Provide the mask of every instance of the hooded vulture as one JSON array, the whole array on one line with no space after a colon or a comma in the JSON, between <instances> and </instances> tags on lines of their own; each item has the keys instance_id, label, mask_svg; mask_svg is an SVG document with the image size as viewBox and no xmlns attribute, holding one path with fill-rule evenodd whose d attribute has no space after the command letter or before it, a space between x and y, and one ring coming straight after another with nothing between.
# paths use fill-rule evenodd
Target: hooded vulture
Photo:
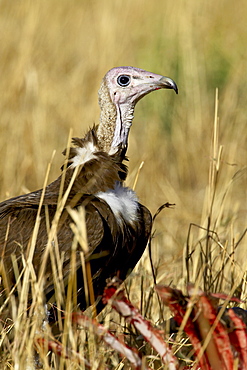
<instances>
[{"instance_id":1,"label":"hooded vulture","mask_svg":"<svg viewBox=\"0 0 247 370\"><path fill-rule=\"evenodd\" d=\"M102 308L101 298L107 279L117 275L123 281L133 269L143 254L151 231L152 218L147 208L139 203L134 191L124 186L124 181L127 175L127 166L123 164L128 144L128 137L133 118L135 105L143 97L154 90L165 89L172 89L179 92L173 79L132 67L116 67L107 72L102 81L99 91L100 118L99 125L90 130L83 138L74 138L72 147L67 152L67 162L58 178L43 189L9 199L0 203L0 275L1 293L13 291L17 295L18 289L14 289L17 280L22 281L26 267L31 265L29 280L36 280L42 275L42 288L46 301L51 300L55 290L54 275L59 275L56 259L57 250L60 254L60 266L65 294L71 272L71 250L75 249L75 267L77 303L81 310L93 302L85 298L85 280L91 285L96 302ZM84 209L85 222L81 220L86 226L88 250L81 257L82 247L77 238L75 243L75 221L70 211L76 211L79 218L81 209ZM85 273L88 269L83 268L83 258L89 268L90 274Z\"/></svg>"}]
</instances>

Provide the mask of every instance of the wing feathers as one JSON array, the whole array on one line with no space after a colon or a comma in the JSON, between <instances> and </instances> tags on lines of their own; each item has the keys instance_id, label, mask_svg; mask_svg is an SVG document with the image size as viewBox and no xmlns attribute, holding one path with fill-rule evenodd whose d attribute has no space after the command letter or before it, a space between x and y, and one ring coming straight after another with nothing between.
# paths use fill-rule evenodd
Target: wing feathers
<instances>
[{"instance_id":1,"label":"wing feathers","mask_svg":"<svg viewBox=\"0 0 247 370\"><path fill-rule=\"evenodd\" d=\"M106 279L117 274L120 278L124 279L130 270L135 266L145 249L151 228L151 216L148 210L139 204L138 209L139 214L137 220L130 225L123 219L121 223L115 217L109 205L103 200L94 195L114 188L115 183L126 177L127 167L121 163L125 155L120 151L113 155L109 155L97 149L97 137L94 130L91 130L84 139L73 138L74 148L70 148L68 166L65 173L63 195L69 184L74 170L69 164L73 163L73 159L78 153L77 149L87 147L94 151L91 159L80 165L78 174L72 187L59 223L56 239L53 243L57 243L63 259L63 277L66 282L70 273L71 246L74 236L71 227L72 220L66 210L67 205L74 208L84 206L86 214L86 223L89 252L85 259L90 261L96 297L102 295ZM41 190L7 200L0 204L0 250L6 273L10 282L14 285L15 281L11 256L14 253L20 270L23 268L22 259L27 259L28 244L33 232L42 192ZM40 222L33 259L33 265L37 274L48 239L47 224L51 225L56 212L61 180L61 176L46 187L45 194L40 216ZM82 249L78 246L76 266L77 270L78 298L81 308L85 308L85 301L80 254ZM48 259L46 266L46 280L44 284L44 291L48 299L54 292L53 274L54 268L51 264L51 259Z\"/></svg>"}]
</instances>

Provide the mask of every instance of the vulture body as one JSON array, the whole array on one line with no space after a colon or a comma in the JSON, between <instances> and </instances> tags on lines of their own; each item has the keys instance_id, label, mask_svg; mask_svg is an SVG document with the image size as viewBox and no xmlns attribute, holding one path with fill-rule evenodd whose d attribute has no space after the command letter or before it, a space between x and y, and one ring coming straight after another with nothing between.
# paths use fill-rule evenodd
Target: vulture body
<instances>
[{"instance_id":1,"label":"vulture body","mask_svg":"<svg viewBox=\"0 0 247 370\"><path fill-rule=\"evenodd\" d=\"M133 67L119 67L111 69L104 77L99 92L99 102L101 110L100 122L98 126L90 130L83 139L74 138L68 156L68 162L59 178L45 188L43 200L40 206L43 189L13 198L0 203L0 217L1 291L9 292L16 282L15 267L21 272L25 267L30 251L31 241L39 207L40 209L39 226L32 257L33 272L38 276L48 241L49 230L53 224L58 207L58 200L68 191L67 198L59 218L54 239L51 243L53 249L56 245L62 255L62 269L65 288L68 282L71 267L70 263L72 243L74 238L73 223L69 210L84 207L88 245L88 251L85 256L86 263L90 263L90 268L94 294L101 308L101 298L107 279L116 275L123 280L128 276L144 252L151 230L152 218L147 208L140 204L134 191L124 186L123 182L127 175L127 168L123 163L127 149L129 128L132 122L135 103L151 91L163 88L174 89L177 93L177 87L174 81L168 78ZM81 247L79 243L76 250L77 302L81 309L85 309L89 302L85 298L84 284L85 278L82 271ZM54 268L52 260L49 255L46 260L43 283L43 290L47 301L54 295ZM77 170L73 183L70 181Z\"/></svg>"}]
</instances>

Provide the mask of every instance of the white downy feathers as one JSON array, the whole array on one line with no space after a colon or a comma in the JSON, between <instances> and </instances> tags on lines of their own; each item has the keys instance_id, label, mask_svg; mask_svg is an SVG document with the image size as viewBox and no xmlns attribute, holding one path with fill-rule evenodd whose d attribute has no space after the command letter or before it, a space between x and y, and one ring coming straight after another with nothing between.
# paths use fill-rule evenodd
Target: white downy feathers
<instances>
[{"instance_id":1,"label":"white downy feathers","mask_svg":"<svg viewBox=\"0 0 247 370\"><path fill-rule=\"evenodd\" d=\"M85 146L86 147L79 148L81 147L76 148L77 154L77 155L72 158L72 162L70 166L70 168L74 168L80 165L82 165L91 160L97 157L93 154L99 150L94 146L95 145L91 142L88 142Z\"/></svg>"},{"instance_id":2,"label":"white downy feathers","mask_svg":"<svg viewBox=\"0 0 247 370\"><path fill-rule=\"evenodd\" d=\"M134 191L126 187L122 187L120 183L116 183L115 188L109 190L105 192L100 192L96 194L96 196L106 201L112 210L116 218L120 220L122 216L123 219L128 222L131 223L137 220L138 214L137 216L138 204L138 199Z\"/></svg>"}]
</instances>

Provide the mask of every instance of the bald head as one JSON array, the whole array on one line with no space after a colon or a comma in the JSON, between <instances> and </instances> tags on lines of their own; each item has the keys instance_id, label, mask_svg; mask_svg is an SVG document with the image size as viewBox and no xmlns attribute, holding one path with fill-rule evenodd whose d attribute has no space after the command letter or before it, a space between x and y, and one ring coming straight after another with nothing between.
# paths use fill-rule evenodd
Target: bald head
<instances>
[{"instance_id":1,"label":"bald head","mask_svg":"<svg viewBox=\"0 0 247 370\"><path fill-rule=\"evenodd\" d=\"M112 69L107 72L103 79L101 87L99 91L99 102L101 109L101 118L98 133L99 138L106 143L105 150L111 153L115 152L119 146L127 147L129 129L131 125L134 114L134 108L136 103L143 97L153 91L161 89L172 89L178 94L178 89L176 83L170 78L140 69L127 66L129 67L117 67Z\"/></svg>"},{"instance_id":2,"label":"bald head","mask_svg":"<svg viewBox=\"0 0 247 370\"><path fill-rule=\"evenodd\" d=\"M174 89L177 94L178 90L176 83L171 79L167 77L150 72L148 72L142 69L131 67L116 67L107 72L104 78L108 87L111 99L114 104L121 104L130 103L134 104L143 97L149 93L155 90L162 89Z\"/></svg>"}]
</instances>

